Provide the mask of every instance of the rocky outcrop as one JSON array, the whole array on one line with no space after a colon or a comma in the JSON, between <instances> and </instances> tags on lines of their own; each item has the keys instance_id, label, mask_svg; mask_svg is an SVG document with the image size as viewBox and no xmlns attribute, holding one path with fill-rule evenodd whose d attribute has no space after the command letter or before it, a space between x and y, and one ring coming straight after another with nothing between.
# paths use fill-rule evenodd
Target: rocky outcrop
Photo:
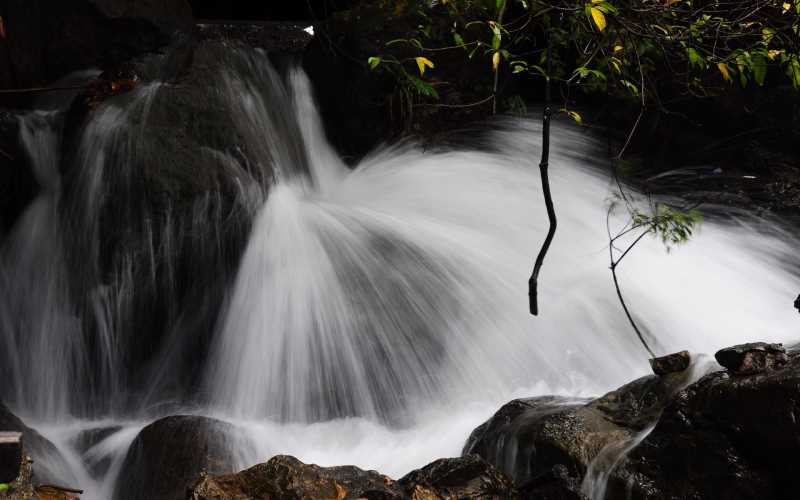
<instances>
[{"instance_id":1,"label":"rocky outcrop","mask_svg":"<svg viewBox=\"0 0 800 500\"><path fill-rule=\"evenodd\" d=\"M206 475L201 477L190 489L187 497L193 500L228 500L313 499L421 500L466 499L516 499L518 495L509 479L477 456L437 460L423 468L412 472L396 481L375 471L365 471L352 466L322 467L303 463L291 456L275 456L267 462L238 473L214 477Z\"/></svg>"},{"instance_id":2,"label":"rocky outcrop","mask_svg":"<svg viewBox=\"0 0 800 500\"><path fill-rule=\"evenodd\" d=\"M785 365L773 366L760 373L744 375L721 371L710 374L677 394L665 409L661 418L651 433L631 453L615 474L616 481L609 484L610 492L615 486L620 492L630 477L634 479L634 498L761 499L796 499L800 484L796 472L800 467L800 425L796 417L800 412L800 355L792 353Z\"/></svg>"},{"instance_id":3,"label":"rocky outcrop","mask_svg":"<svg viewBox=\"0 0 800 500\"><path fill-rule=\"evenodd\" d=\"M29 427L19 418L10 411L4 404L0 403L0 431L14 431L22 433L23 449L25 455L30 456L33 461L32 474L32 480L33 484L49 483L75 485L76 480L67 461L55 445L35 430Z\"/></svg>"},{"instance_id":4,"label":"rocky outcrop","mask_svg":"<svg viewBox=\"0 0 800 500\"><path fill-rule=\"evenodd\" d=\"M544 473L549 473L555 465L561 464L572 478L581 478L591 462L605 447L629 440L655 421L672 393L684 383L686 375L677 373L661 377L653 376L644 377L592 401L569 399L549 396L515 400L505 405L489 420L474 430L464 447L463 454L477 454L508 474L520 485Z\"/></svg>"},{"instance_id":5,"label":"rocky outcrop","mask_svg":"<svg viewBox=\"0 0 800 500\"><path fill-rule=\"evenodd\" d=\"M770 344L762 342L738 345L723 349L716 353L715 357L719 364L726 368L733 373L742 374L754 374L777 368L785 364L788 360L785 348L780 344Z\"/></svg>"},{"instance_id":6,"label":"rocky outcrop","mask_svg":"<svg viewBox=\"0 0 800 500\"><path fill-rule=\"evenodd\" d=\"M213 419L199 416L172 416L158 420L144 428L134 440L124 460L114 493L114 500L140 499L157 500L171 500L182 498L187 488L201 473L222 474L234 470L234 461L231 457L232 450L238 450L247 445L233 425Z\"/></svg>"},{"instance_id":7,"label":"rocky outcrop","mask_svg":"<svg viewBox=\"0 0 800 500\"><path fill-rule=\"evenodd\" d=\"M474 431L463 452L477 453L511 475L525 497L541 499L579 499L584 495L645 500L668 499L795 499L800 483L795 473L800 467L800 426L795 415L800 414L800 354L766 344L750 344L722 350L717 357L733 359L730 371L716 371L683 388L677 374L655 377L645 377L589 403L546 397L512 401L499 410L495 416ZM774 362L765 362L767 355L775 357Z\"/></svg>"},{"instance_id":8,"label":"rocky outcrop","mask_svg":"<svg viewBox=\"0 0 800 500\"><path fill-rule=\"evenodd\" d=\"M144 53L154 51L168 44L175 32L191 33L194 23L188 0L81 0L66 2L55 0L7 0L0 7L0 15L5 21L6 37L0 43L0 88L19 88L36 86L53 81L73 71L98 66L110 66Z\"/></svg>"}]
</instances>

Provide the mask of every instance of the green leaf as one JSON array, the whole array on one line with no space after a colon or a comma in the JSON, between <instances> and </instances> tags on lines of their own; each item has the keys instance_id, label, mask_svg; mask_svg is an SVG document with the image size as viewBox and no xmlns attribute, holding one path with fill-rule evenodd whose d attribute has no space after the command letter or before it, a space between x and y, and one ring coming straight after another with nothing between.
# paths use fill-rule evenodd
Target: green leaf
<instances>
[{"instance_id":1,"label":"green leaf","mask_svg":"<svg viewBox=\"0 0 800 500\"><path fill-rule=\"evenodd\" d=\"M371 70L373 70L382 62L382 58L378 56L368 57L368 63Z\"/></svg>"},{"instance_id":2,"label":"green leaf","mask_svg":"<svg viewBox=\"0 0 800 500\"><path fill-rule=\"evenodd\" d=\"M752 73L754 81L760 86L764 84L767 72L767 62L765 57L759 53L752 53L751 56L751 62L750 69Z\"/></svg>"},{"instance_id":3,"label":"green leaf","mask_svg":"<svg viewBox=\"0 0 800 500\"><path fill-rule=\"evenodd\" d=\"M457 46L464 46L464 41L462 37L459 33L455 32L454 31L453 36L454 41Z\"/></svg>"}]
</instances>

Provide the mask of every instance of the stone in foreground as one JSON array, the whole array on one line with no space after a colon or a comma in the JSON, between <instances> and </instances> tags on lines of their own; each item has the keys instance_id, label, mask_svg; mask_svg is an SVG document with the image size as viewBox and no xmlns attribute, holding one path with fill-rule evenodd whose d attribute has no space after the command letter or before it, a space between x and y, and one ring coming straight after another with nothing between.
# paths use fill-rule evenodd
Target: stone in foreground
<instances>
[{"instance_id":1,"label":"stone in foreground","mask_svg":"<svg viewBox=\"0 0 800 500\"><path fill-rule=\"evenodd\" d=\"M192 500L228 500L317 499L345 500L354 499L377 500L439 500L453 498L463 499L502 500L519 498L510 480L482 459L476 456L438 460L421 469L414 471L397 481L374 471L365 471L353 466L322 467L311 464L306 464L291 456L275 456L267 462L238 473L218 476L203 475L189 490L187 497Z\"/></svg>"},{"instance_id":2,"label":"stone in foreground","mask_svg":"<svg viewBox=\"0 0 800 500\"><path fill-rule=\"evenodd\" d=\"M663 376L672 373L684 372L691 365L691 357L688 351L683 350L679 352L660 357L650 359L649 361L652 369L656 375Z\"/></svg>"},{"instance_id":3,"label":"stone in foreground","mask_svg":"<svg viewBox=\"0 0 800 500\"><path fill-rule=\"evenodd\" d=\"M729 347L716 352L715 357L718 363L732 372L738 374L757 374L778 367L783 366L788 360L785 349L782 344L770 344L762 342L756 342Z\"/></svg>"}]
</instances>

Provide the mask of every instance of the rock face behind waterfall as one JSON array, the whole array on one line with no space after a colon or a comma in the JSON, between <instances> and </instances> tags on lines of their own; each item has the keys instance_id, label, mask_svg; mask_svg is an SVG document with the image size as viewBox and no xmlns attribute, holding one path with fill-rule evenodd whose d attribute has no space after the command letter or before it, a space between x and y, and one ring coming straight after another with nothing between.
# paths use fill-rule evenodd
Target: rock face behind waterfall
<instances>
[{"instance_id":1,"label":"rock face behind waterfall","mask_svg":"<svg viewBox=\"0 0 800 500\"><path fill-rule=\"evenodd\" d=\"M399 500L403 499L426 500L458 499L511 500L519 497L509 479L483 460L474 455L468 457L438 460L395 481L375 471L365 471L353 466L323 467L305 464L290 456L277 456L268 461L236 474L201 477L191 489L188 496L191 500L252 500L275 499L336 499Z\"/></svg>"},{"instance_id":2,"label":"rock face behind waterfall","mask_svg":"<svg viewBox=\"0 0 800 500\"><path fill-rule=\"evenodd\" d=\"M166 45L175 32L190 33L193 28L192 12L187 0L81 0L66 2L59 0L5 0L2 13L5 22L8 58L0 57L0 88L18 88L43 84L61 77L70 72L98 65L113 64Z\"/></svg>"},{"instance_id":3,"label":"rock face behind waterfall","mask_svg":"<svg viewBox=\"0 0 800 500\"><path fill-rule=\"evenodd\" d=\"M145 427L134 440L124 461L114 494L114 500L136 500L140 499L157 500L170 500L181 498L189 485L203 470L214 475L233 471L233 460L228 451L247 444L237 441L237 429L232 425L210 418L195 416L171 416L159 420Z\"/></svg>"},{"instance_id":4,"label":"rock face behind waterfall","mask_svg":"<svg viewBox=\"0 0 800 500\"><path fill-rule=\"evenodd\" d=\"M478 454L512 476L524 495L534 498L582 498L583 493L592 493L593 482L607 475L605 498L726 500L731 499L796 499L800 484L795 472L800 469L800 425L796 418L800 411L800 353L788 355L788 362L756 374L739 375L724 371L713 372L681 391L676 379L645 377L589 403L577 402L548 397L511 401L472 434L463 452ZM588 470L594 473L584 480Z\"/></svg>"}]
</instances>

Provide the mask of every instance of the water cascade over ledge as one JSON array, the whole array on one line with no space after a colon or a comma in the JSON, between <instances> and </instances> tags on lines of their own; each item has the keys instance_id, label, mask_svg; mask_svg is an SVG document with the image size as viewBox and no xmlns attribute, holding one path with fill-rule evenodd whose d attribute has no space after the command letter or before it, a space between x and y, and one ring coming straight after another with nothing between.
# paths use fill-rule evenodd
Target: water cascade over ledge
<instances>
[{"instance_id":1,"label":"water cascade over ledge","mask_svg":"<svg viewBox=\"0 0 800 500\"><path fill-rule=\"evenodd\" d=\"M125 452L139 429L159 416L180 413L208 415L236 424L254 445L231 453L234 467L242 468L281 452L324 465L348 463L398 476L437 457L457 455L470 431L511 397L543 394L596 395L648 372L647 356L628 325L615 294L608 266L606 212L614 186L602 167L600 146L584 130L561 124L553 129L550 176L560 227L540 278L540 317L528 315L527 278L547 224L537 166L541 130L536 120L501 120L468 146L428 150L408 142L381 147L349 169L328 144L304 73L294 68L282 79L262 52L230 50L220 62L224 69L210 85L210 108L228 120L217 129L231 134L197 137L183 171L163 157L170 144L159 125L166 103L181 92L180 87L155 82L101 105L84 127L77 151L69 158L59 158L60 113L36 113L22 118L22 135L41 192L0 245L0 359L9 388L8 404L61 448L91 498L108 498ZM660 241L646 237L617 271L630 307L658 355L684 349L702 353L747 340L790 341L796 313L790 308L800 274L791 261L798 241L775 223L746 215L709 216L694 239L668 253ZM82 454L74 446L83 430L111 427L117 429ZM171 199L172 183L192 185L190 197ZM86 465L108 459L111 464L102 475L91 475ZM610 224L624 225L621 213ZM232 243L242 233L247 243Z\"/></svg>"}]
</instances>

